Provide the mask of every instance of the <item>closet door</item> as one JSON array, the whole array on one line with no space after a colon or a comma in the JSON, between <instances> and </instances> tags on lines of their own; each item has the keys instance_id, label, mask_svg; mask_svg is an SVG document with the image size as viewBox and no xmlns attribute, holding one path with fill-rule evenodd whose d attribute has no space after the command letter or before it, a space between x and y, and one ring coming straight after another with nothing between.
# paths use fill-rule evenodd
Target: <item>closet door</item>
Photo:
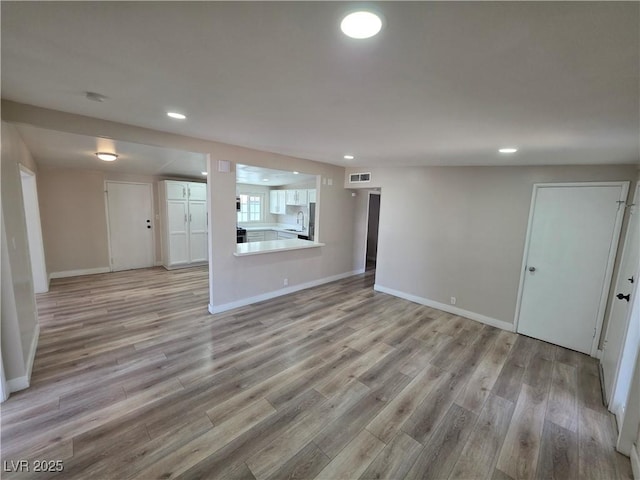
<instances>
[{"instance_id":1,"label":"closet door","mask_svg":"<svg viewBox=\"0 0 640 480\"><path fill-rule=\"evenodd\" d=\"M169 265L189 263L188 226L188 204L186 200L167 200L167 222L169 250Z\"/></svg>"},{"instance_id":2,"label":"closet door","mask_svg":"<svg viewBox=\"0 0 640 480\"><path fill-rule=\"evenodd\" d=\"M190 262L202 262L207 261L208 257L207 253L207 211L205 202L193 201L189 203L189 232Z\"/></svg>"}]
</instances>

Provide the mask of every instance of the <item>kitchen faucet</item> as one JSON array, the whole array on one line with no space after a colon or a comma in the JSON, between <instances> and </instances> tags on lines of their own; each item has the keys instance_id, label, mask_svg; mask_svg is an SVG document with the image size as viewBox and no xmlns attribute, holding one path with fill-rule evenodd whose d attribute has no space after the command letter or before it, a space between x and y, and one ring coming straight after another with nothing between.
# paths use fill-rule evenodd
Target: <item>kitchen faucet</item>
<instances>
[{"instance_id":1,"label":"kitchen faucet","mask_svg":"<svg viewBox=\"0 0 640 480\"><path fill-rule=\"evenodd\" d=\"M304 230L305 229L304 224L304 213L301 211L299 211L297 215L297 224L302 225L302 230ZM299 217L303 216L302 217L302 218Z\"/></svg>"}]
</instances>

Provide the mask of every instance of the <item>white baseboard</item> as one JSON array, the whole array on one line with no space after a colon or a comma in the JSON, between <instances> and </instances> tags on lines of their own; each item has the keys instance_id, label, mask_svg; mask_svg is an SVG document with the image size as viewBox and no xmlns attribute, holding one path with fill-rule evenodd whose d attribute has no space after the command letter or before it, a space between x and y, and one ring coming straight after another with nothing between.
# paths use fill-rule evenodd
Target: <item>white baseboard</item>
<instances>
[{"instance_id":1,"label":"white baseboard","mask_svg":"<svg viewBox=\"0 0 640 480\"><path fill-rule=\"evenodd\" d=\"M431 300L426 298L403 292L379 285L375 283L374 290L385 293L433 308L467 318L504 330L511 331L515 331L513 324L490 317L474 312L466 310L453 306Z\"/></svg>"},{"instance_id":2,"label":"white baseboard","mask_svg":"<svg viewBox=\"0 0 640 480\"><path fill-rule=\"evenodd\" d=\"M359 274L364 273L364 269L361 269L352 271L296 285L251 297L220 305L215 305L209 304L208 309L211 314L215 314L252 304L275 298L309 288L317 286Z\"/></svg>"},{"instance_id":3,"label":"white baseboard","mask_svg":"<svg viewBox=\"0 0 640 480\"><path fill-rule=\"evenodd\" d=\"M634 479L640 480L640 456L638 450L638 445L632 445L630 457L631 463Z\"/></svg>"},{"instance_id":4,"label":"white baseboard","mask_svg":"<svg viewBox=\"0 0 640 480\"><path fill-rule=\"evenodd\" d=\"M97 274L104 273L108 273L112 270L108 267L99 267L97 268L85 269L73 270L57 272L53 272L49 274L49 279L62 278L72 277L79 276Z\"/></svg>"},{"instance_id":5,"label":"white baseboard","mask_svg":"<svg viewBox=\"0 0 640 480\"><path fill-rule=\"evenodd\" d=\"M19 377L12 379L7 379L7 386L10 393L16 392L25 389L29 387L29 380L26 375L25 376Z\"/></svg>"},{"instance_id":6,"label":"white baseboard","mask_svg":"<svg viewBox=\"0 0 640 480\"><path fill-rule=\"evenodd\" d=\"M35 329L34 334L30 348L28 360L27 365L27 374L28 383L30 383L30 379L37 349L38 341L39 340L40 328L39 324L37 324Z\"/></svg>"},{"instance_id":7,"label":"white baseboard","mask_svg":"<svg viewBox=\"0 0 640 480\"><path fill-rule=\"evenodd\" d=\"M30 386L30 380L34 361L37 348L40 330L40 326L37 324L35 329L34 336L31 343L26 369L26 375L12 379L7 380L7 386L10 393L26 389Z\"/></svg>"}]
</instances>

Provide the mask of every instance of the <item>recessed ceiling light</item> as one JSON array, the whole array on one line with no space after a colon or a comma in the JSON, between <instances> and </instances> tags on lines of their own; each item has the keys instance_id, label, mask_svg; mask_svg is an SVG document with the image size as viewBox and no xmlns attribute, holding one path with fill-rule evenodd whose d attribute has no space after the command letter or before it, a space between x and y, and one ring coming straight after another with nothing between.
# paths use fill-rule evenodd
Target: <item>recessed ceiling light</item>
<instances>
[{"instance_id":1,"label":"recessed ceiling light","mask_svg":"<svg viewBox=\"0 0 640 480\"><path fill-rule=\"evenodd\" d=\"M167 116L171 117L170 118L182 120L186 119L186 116L183 114L175 112L167 112Z\"/></svg>"},{"instance_id":2,"label":"recessed ceiling light","mask_svg":"<svg viewBox=\"0 0 640 480\"><path fill-rule=\"evenodd\" d=\"M343 158L347 160L353 160L355 157L352 155L347 155L349 154L346 155L345 154Z\"/></svg>"},{"instance_id":3,"label":"recessed ceiling light","mask_svg":"<svg viewBox=\"0 0 640 480\"><path fill-rule=\"evenodd\" d=\"M263 180L262 178L263 182L267 182L270 180L267 178L263 178Z\"/></svg>"},{"instance_id":4,"label":"recessed ceiling light","mask_svg":"<svg viewBox=\"0 0 640 480\"><path fill-rule=\"evenodd\" d=\"M516 148L510 147L506 147L504 148L500 148L499 151L501 153L514 153L518 151L518 149Z\"/></svg>"},{"instance_id":5,"label":"recessed ceiling light","mask_svg":"<svg viewBox=\"0 0 640 480\"><path fill-rule=\"evenodd\" d=\"M292 172L294 175L298 175L300 173L298 171L294 171Z\"/></svg>"},{"instance_id":6,"label":"recessed ceiling light","mask_svg":"<svg viewBox=\"0 0 640 480\"><path fill-rule=\"evenodd\" d=\"M205 176L207 176L208 172L204 171L202 171L201 174Z\"/></svg>"},{"instance_id":7,"label":"recessed ceiling light","mask_svg":"<svg viewBox=\"0 0 640 480\"><path fill-rule=\"evenodd\" d=\"M118 158L118 155L113 153L103 152L98 152L94 154L101 160L109 162L114 161Z\"/></svg>"},{"instance_id":8,"label":"recessed ceiling light","mask_svg":"<svg viewBox=\"0 0 640 480\"><path fill-rule=\"evenodd\" d=\"M365 11L358 11L348 15L341 21L341 29L346 36L357 39L364 39L369 38L377 34L381 30L382 22L379 16L371 12Z\"/></svg>"}]
</instances>

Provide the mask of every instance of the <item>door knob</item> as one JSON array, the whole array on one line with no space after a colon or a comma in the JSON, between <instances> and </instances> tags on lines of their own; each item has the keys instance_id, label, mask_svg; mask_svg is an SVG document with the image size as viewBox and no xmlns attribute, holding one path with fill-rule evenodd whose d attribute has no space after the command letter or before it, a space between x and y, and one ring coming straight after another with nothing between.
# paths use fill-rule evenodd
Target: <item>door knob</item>
<instances>
[{"instance_id":1,"label":"door knob","mask_svg":"<svg viewBox=\"0 0 640 480\"><path fill-rule=\"evenodd\" d=\"M536 268L531 266L529 267L528 268L529 272L535 272L536 270Z\"/></svg>"},{"instance_id":2,"label":"door knob","mask_svg":"<svg viewBox=\"0 0 640 480\"><path fill-rule=\"evenodd\" d=\"M624 295L621 293L620 293L616 295L617 298L621 300L624 299L628 302L630 301L630 294Z\"/></svg>"}]
</instances>

